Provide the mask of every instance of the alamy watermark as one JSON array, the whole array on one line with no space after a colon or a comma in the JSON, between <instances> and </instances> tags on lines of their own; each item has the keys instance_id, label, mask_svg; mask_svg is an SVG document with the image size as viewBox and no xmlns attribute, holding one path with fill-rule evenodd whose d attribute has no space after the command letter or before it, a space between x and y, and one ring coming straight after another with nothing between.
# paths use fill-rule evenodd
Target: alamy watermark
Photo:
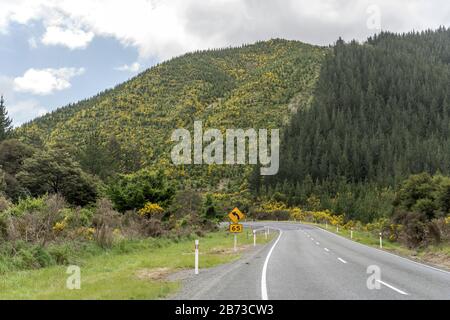
<instances>
[{"instance_id":1,"label":"alamy watermark","mask_svg":"<svg viewBox=\"0 0 450 320\"><path fill-rule=\"evenodd\" d=\"M375 265L372 265L367 268L367 274L371 275L367 278L366 284L368 289L371 290L377 290L381 289L381 270L379 266Z\"/></svg>"},{"instance_id":2,"label":"alamy watermark","mask_svg":"<svg viewBox=\"0 0 450 320\"><path fill-rule=\"evenodd\" d=\"M203 132L203 125L202 121L194 121L193 141L191 138L191 132L183 128L174 130L171 137L172 142L178 142L173 148L171 152L171 157L173 164L177 165L202 164L213 164L242 165L247 164L247 158L249 164L261 166L260 171L261 175L274 175L278 173L279 167L279 129L270 129L270 153L269 150L269 137L267 129L227 129L225 133L225 142L222 132L217 129L209 129Z\"/></svg>"},{"instance_id":3,"label":"alamy watermark","mask_svg":"<svg viewBox=\"0 0 450 320\"><path fill-rule=\"evenodd\" d=\"M369 16L366 22L366 25L369 30L381 30L382 27L381 22L381 9L378 5L374 4L372 4L367 8L366 12Z\"/></svg>"},{"instance_id":4,"label":"alamy watermark","mask_svg":"<svg viewBox=\"0 0 450 320\"><path fill-rule=\"evenodd\" d=\"M70 274L69 275L66 280L66 288L70 290L80 290L81 288L81 270L80 266L72 265L67 268L66 273L66 274Z\"/></svg>"}]
</instances>

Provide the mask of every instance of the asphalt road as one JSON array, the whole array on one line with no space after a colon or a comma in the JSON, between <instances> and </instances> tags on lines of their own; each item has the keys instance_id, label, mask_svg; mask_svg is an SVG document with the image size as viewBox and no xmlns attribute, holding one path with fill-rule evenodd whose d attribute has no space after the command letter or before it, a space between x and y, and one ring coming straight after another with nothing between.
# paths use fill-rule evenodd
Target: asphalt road
<instances>
[{"instance_id":1,"label":"asphalt road","mask_svg":"<svg viewBox=\"0 0 450 320\"><path fill-rule=\"evenodd\" d=\"M276 300L309 299L366 299L370 300L387 299L391 300L412 299L450 299L450 273L445 271L426 266L386 252L357 243L321 229L306 224L272 223L246 223L254 228L266 226L279 230L279 236L270 244L256 249L237 262L202 272L187 283L188 288L177 298L190 299L212 299L235 300L263 299Z\"/></svg>"}]
</instances>

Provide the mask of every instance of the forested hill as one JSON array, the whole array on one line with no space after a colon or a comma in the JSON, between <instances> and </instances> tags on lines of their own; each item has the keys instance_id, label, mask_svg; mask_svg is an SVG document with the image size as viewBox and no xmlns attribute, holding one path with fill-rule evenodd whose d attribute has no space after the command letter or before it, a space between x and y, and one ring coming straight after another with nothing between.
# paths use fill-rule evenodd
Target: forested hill
<instances>
[{"instance_id":1,"label":"forested hill","mask_svg":"<svg viewBox=\"0 0 450 320\"><path fill-rule=\"evenodd\" d=\"M338 184L344 185L353 184L364 185L393 186L408 174L422 172L450 174L450 31L442 28L436 31L402 34L382 33L362 44L339 41L324 62L311 108L299 110L286 130L282 145L280 174L267 180L269 187L293 191L287 195L294 202L301 202L313 192L312 183L316 184L316 193L328 194L333 197L340 192L349 192L347 188L339 188ZM362 197L367 194L367 189L359 188Z\"/></svg>"},{"instance_id":2,"label":"forested hill","mask_svg":"<svg viewBox=\"0 0 450 320\"><path fill-rule=\"evenodd\" d=\"M187 54L155 66L129 81L90 99L65 107L28 123L16 130L17 135L24 141L37 145L61 142L73 146L80 151L79 158L85 168L93 173L108 176L111 172L102 172L111 168L119 172L134 171L142 167L167 164L170 159L170 136L174 129L184 127L192 131L193 120L202 120L205 127L223 128L270 128L279 127L288 121L293 111L308 104L312 97L312 90L318 77L322 61L328 49L304 44L300 42L277 39L236 48L211 50ZM216 171L216 182L225 176L233 175L228 168L208 168ZM189 168L190 172L198 170L204 172L205 168ZM199 172L192 175L203 175Z\"/></svg>"}]
</instances>

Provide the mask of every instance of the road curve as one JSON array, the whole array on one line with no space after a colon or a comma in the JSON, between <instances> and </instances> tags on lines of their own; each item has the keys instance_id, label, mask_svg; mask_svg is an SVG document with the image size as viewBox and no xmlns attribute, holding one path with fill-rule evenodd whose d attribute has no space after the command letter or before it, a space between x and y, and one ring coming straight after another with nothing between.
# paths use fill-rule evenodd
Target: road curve
<instances>
[{"instance_id":1,"label":"road curve","mask_svg":"<svg viewBox=\"0 0 450 320\"><path fill-rule=\"evenodd\" d=\"M268 223L259 222L245 224L254 228L266 226L280 231L279 237L275 240L235 263L219 267L216 271L205 272L186 285L192 286L189 296L179 297L185 299L256 300L260 299L279 300L327 299L364 300L437 299L450 299L450 273L445 271L426 266L386 252L360 244L313 226L298 224L272 222Z\"/></svg>"}]
</instances>

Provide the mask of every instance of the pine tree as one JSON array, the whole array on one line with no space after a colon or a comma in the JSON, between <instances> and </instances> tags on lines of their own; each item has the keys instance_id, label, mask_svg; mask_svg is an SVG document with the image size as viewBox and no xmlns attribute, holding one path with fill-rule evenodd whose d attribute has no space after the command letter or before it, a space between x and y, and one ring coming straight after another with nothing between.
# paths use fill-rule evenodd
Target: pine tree
<instances>
[{"instance_id":1,"label":"pine tree","mask_svg":"<svg viewBox=\"0 0 450 320\"><path fill-rule=\"evenodd\" d=\"M6 140L11 135L12 129L12 120L8 117L8 113L4 104L4 100L3 95L1 95L0 102L0 141Z\"/></svg>"}]
</instances>

